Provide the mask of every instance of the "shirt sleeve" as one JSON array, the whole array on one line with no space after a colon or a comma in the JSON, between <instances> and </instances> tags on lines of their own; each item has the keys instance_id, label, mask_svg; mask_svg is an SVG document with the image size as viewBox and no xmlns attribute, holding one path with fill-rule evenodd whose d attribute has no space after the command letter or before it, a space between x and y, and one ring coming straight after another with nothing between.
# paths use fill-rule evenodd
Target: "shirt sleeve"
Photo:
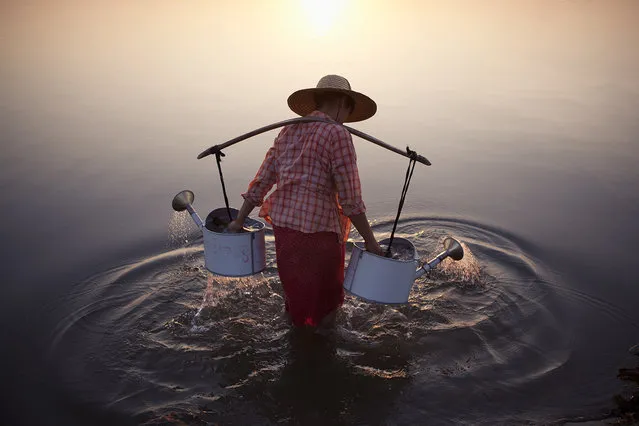
<instances>
[{"instance_id":1,"label":"shirt sleeve","mask_svg":"<svg viewBox=\"0 0 639 426\"><path fill-rule=\"evenodd\" d=\"M338 193L338 200L344 215L349 216L365 213L366 209L361 193L361 185L357 165L357 160L351 134L344 128L340 126L333 126L330 133L331 141L331 171Z\"/></svg>"},{"instance_id":2,"label":"shirt sleeve","mask_svg":"<svg viewBox=\"0 0 639 426\"><path fill-rule=\"evenodd\" d=\"M241 194L243 198L249 201L254 205L261 206L266 195L275 183L276 181L275 158L275 146L272 146L268 151L259 169L254 178L250 183L247 192Z\"/></svg>"}]
</instances>

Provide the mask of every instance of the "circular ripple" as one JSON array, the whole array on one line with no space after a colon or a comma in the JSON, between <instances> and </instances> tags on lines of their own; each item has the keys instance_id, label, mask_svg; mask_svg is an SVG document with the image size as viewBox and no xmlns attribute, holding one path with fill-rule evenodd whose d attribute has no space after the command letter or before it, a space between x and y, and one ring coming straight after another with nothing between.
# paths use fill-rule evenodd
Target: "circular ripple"
<instances>
[{"instance_id":1,"label":"circular ripple","mask_svg":"<svg viewBox=\"0 0 639 426\"><path fill-rule=\"evenodd\" d=\"M412 217L400 222L395 235L410 239L424 260L439 253L444 236L453 236L463 242L467 255L459 264L447 264L416 282L408 304L397 306L374 305L347 295L335 332L327 336L308 336L291 331L283 317L282 289L277 278L272 235L267 235L268 270L250 278L235 279L212 276L204 269L201 237L190 246L107 271L78 284L63 306L73 309L56 327L49 352L69 390L79 398L154 425L179 420L193 423L218 421L248 424L306 423L345 424L367 422L375 424L389 415L404 423L420 422L424 412L450 419L454 401L464 394L465 414L455 414L460 421L484 422L507 413L503 402L517 397L565 364L570 355L570 343L559 326L557 284L542 275L546 268L532 256L535 247L510 233L469 221L447 218ZM392 223L378 223L373 227L380 239L389 234Z\"/></svg>"}]
</instances>

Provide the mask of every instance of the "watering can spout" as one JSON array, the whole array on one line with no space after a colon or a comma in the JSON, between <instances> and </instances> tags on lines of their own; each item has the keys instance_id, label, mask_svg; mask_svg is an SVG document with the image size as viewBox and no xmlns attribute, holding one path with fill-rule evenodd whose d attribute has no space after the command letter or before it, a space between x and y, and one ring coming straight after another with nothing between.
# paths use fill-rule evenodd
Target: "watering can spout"
<instances>
[{"instance_id":1,"label":"watering can spout","mask_svg":"<svg viewBox=\"0 0 639 426\"><path fill-rule=\"evenodd\" d=\"M449 257L456 261L461 260L464 254L463 248L460 243L456 240L449 237L444 240L444 251L439 254L433 259L426 263L415 272L415 280L434 268L446 258Z\"/></svg>"},{"instance_id":2,"label":"watering can spout","mask_svg":"<svg viewBox=\"0 0 639 426\"><path fill-rule=\"evenodd\" d=\"M204 228L204 223L192 206L194 199L194 193L189 190L184 190L179 193L174 197L172 202L172 206L175 211L182 211L187 210L191 216L196 225L200 228Z\"/></svg>"}]
</instances>

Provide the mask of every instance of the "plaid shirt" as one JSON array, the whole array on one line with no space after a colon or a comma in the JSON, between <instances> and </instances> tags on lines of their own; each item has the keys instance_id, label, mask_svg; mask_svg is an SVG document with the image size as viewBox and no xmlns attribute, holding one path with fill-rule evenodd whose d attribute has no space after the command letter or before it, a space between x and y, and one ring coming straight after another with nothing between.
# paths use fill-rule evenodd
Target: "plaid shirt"
<instances>
[{"instance_id":1,"label":"plaid shirt","mask_svg":"<svg viewBox=\"0 0 639 426\"><path fill-rule=\"evenodd\" d=\"M361 187L356 160L356 154L350 133L338 124L316 122L285 126L278 135L246 192L242 196L253 204L261 207L259 215L273 225L292 229L307 233L327 231L337 233L345 242L350 230L350 221L347 216L364 213L366 209L361 196ZM329 115L314 110L309 116L330 119ZM275 183L277 188L265 201L264 198Z\"/></svg>"}]
</instances>

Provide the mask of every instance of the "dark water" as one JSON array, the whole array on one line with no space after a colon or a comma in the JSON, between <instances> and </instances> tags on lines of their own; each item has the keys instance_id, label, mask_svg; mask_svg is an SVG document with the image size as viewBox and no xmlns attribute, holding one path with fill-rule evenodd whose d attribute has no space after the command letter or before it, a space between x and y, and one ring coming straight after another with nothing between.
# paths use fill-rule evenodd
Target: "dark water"
<instances>
[{"instance_id":1,"label":"dark water","mask_svg":"<svg viewBox=\"0 0 639 426\"><path fill-rule=\"evenodd\" d=\"M629 1L548 2L483 2L484 7L436 6L433 1L353 14L348 38L316 40L278 35L288 27L264 19L271 11L240 0L236 8L218 8L207 2L157 3L153 13L139 6L32 2L1 6L0 165L2 266L1 325L2 423L11 425L168 424L387 424L549 424L604 417L614 406L612 395L624 391L616 370L635 365L628 349L639 342L639 288L635 266L639 232L639 58L632 42L637 39L637 4ZM272 234L267 235L267 270L262 274L237 280L210 276L204 269L202 240L187 217L171 212L170 201L179 190L192 189L200 216L224 204L214 161L194 159L205 148L261 126L291 117L284 97L325 73L345 70L354 86L375 97L380 110L372 120L352 126L398 147L407 145L433 162L432 167L417 166L396 235L412 240L422 260L437 254L446 235L462 240L468 256L458 264L448 263L415 283L408 305L378 306L348 296L333 334L310 339L291 332L282 317L282 293L275 267ZM364 196L375 233L381 239L390 236L407 161L356 138ZM236 206L274 136L273 132L227 149L223 164L231 205ZM289 67L292 40L314 48L296 50L295 67ZM316 52L337 52L319 60Z\"/></svg>"}]
</instances>

